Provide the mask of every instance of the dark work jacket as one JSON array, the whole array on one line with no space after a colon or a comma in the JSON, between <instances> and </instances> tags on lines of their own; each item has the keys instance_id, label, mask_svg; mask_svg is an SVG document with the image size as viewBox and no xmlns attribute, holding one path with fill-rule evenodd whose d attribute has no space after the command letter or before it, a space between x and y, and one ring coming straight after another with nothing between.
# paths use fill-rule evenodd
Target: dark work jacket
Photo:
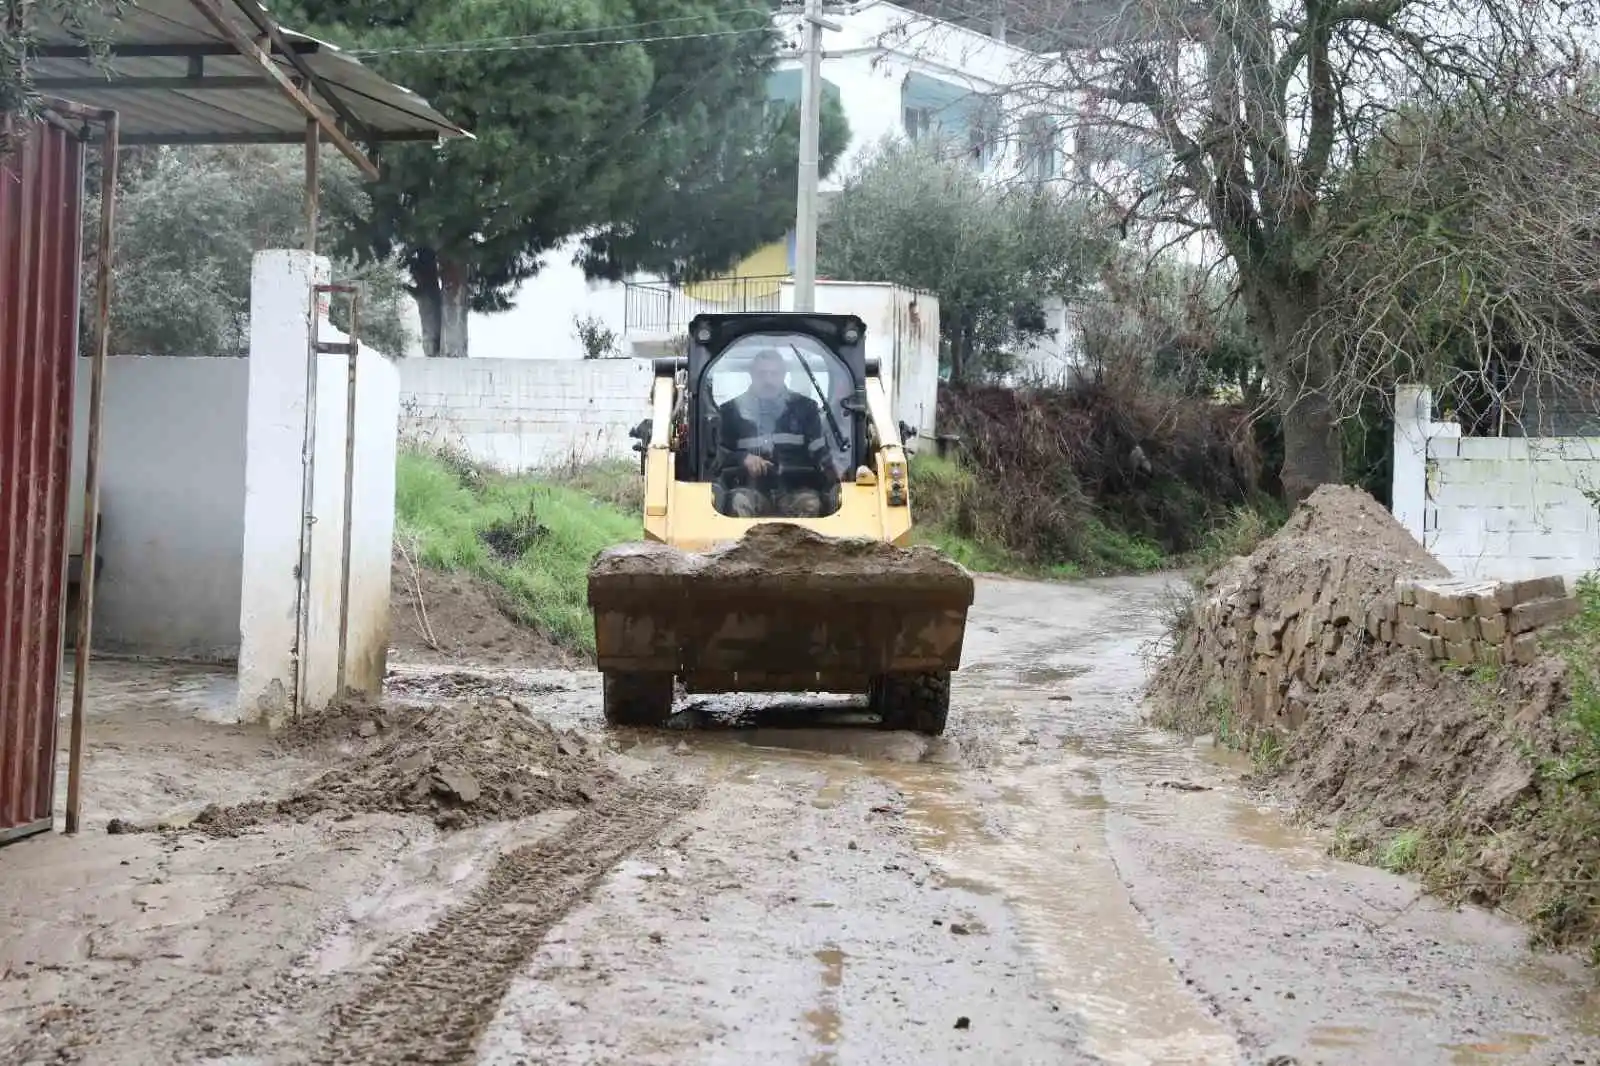
<instances>
[{"instance_id":1,"label":"dark work jacket","mask_svg":"<svg viewBox=\"0 0 1600 1066\"><path fill-rule=\"evenodd\" d=\"M748 391L720 405L719 460L718 465L722 481L731 484L740 484L750 480L742 465L747 455L755 454L776 464L786 476L813 472L822 473L829 458L829 449L819 408L813 400L791 391L787 393L785 405L771 434L763 437L758 431L759 401Z\"/></svg>"}]
</instances>

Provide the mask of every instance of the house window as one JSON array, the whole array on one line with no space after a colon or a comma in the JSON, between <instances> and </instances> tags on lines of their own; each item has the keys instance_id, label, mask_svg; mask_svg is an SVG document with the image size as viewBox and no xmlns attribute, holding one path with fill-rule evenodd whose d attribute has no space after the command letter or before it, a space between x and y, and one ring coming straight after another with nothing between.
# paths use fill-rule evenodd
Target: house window
<instances>
[{"instance_id":1,"label":"house window","mask_svg":"<svg viewBox=\"0 0 1600 1066\"><path fill-rule=\"evenodd\" d=\"M966 148L968 161L976 170L986 170L993 161L1001 141L1002 121L999 103L993 97L979 96L968 109L967 137Z\"/></svg>"},{"instance_id":2,"label":"house window","mask_svg":"<svg viewBox=\"0 0 1600 1066\"><path fill-rule=\"evenodd\" d=\"M903 109L903 123L906 134L914 142L925 141L931 134L933 130L932 110L929 108L908 106Z\"/></svg>"},{"instance_id":3,"label":"house window","mask_svg":"<svg viewBox=\"0 0 1600 1066\"><path fill-rule=\"evenodd\" d=\"M1058 176L1060 163L1057 147L1057 134L1048 116L1036 114L1027 116L1023 121L1021 132L1021 165L1024 177L1042 182L1051 180Z\"/></svg>"}]
</instances>

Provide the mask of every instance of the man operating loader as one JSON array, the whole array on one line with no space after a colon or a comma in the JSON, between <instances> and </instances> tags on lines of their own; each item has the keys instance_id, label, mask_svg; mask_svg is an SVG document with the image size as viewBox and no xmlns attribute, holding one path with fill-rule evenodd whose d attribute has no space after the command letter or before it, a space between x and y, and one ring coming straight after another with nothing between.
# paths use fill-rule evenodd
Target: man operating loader
<instances>
[{"instance_id":1,"label":"man operating loader","mask_svg":"<svg viewBox=\"0 0 1600 1066\"><path fill-rule=\"evenodd\" d=\"M786 360L779 350L768 348L757 351L750 362L751 384L745 392L720 405L720 479L727 492L727 512L733 516L747 518L774 514L790 517L817 517L822 513L824 495L839 479L830 453L819 408L814 401L788 389Z\"/></svg>"}]
</instances>

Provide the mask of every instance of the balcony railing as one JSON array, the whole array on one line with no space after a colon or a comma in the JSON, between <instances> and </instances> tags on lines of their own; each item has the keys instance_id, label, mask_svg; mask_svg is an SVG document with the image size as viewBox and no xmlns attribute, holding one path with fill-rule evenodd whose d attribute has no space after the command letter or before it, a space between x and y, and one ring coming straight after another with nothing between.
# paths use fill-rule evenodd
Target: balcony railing
<instances>
[{"instance_id":1,"label":"balcony railing","mask_svg":"<svg viewBox=\"0 0 1600 1066\"><path fill-rule=\"evenodd\" d=\"M782 284L790 279L788 275L763 275L714 279L679 288L662 283L628 282L625 286L625 333L672 336L687 333L688 323L696 314L779 310Z\"/></svg>"}]
</instances>

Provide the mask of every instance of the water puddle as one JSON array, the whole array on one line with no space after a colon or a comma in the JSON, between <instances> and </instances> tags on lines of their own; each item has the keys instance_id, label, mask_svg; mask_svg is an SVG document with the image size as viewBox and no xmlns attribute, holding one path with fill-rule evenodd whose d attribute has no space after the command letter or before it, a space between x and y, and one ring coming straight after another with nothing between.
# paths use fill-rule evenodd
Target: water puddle
<instances>
[{"instance_id":1,"label":"water puddle","mask_svg":"<svg viewBox=\"0 0 1600 1066\"><path fill-rule=\"evenodd\" d=\"M1451 1052L1450 1066L1479 1066L1504 1063L1508 1056L1520 1057L1528 1055L1547 1042L1546 1038L1533 1034L1509 1033L1497 1038L1478 1042L1442 1045L1443 1050Z\"/></svg>"},{"instance_id":2,"label":"water puddle","mask_svg":"<svg viewBox=\"0 0 1600 1066\"><path fill-rule=\"evenodd\" d=\"M1060 766L1025 768L1002 791L1011 821L1003 839L986 830L979 805L950 787L956 783L934 767L875 767L879 775L900 787L907 797L906 818L945 877L988 886L1011 902L1021 920L1023 938L1058 1004L1076 1012L1085 1031L1086 1049L1108 1064L1142 1065L1154 1062L1231 1063L1238 1057L1235 1042L1186 990L1163 949L1151 939L1123 889L1104 843L1104 796L1072 790L1072 775Z\"/></svg>"},{"instance_id":3,"label":"water puddle","mask_svg":"<svg viewBox=\"0 0 1600 1066\"><path fill-rule=\"evenodd\" d=\"M1043 688L1060 684L1088 674L1090 667L1082 665L1075 665L1063 667L1042 665L1028 667L1015 671L1013 675L1017 682L1032 689Z\"/></svg>"},{"instance_id":4,"label":"water puddle","mask_svg":"<svg viewBox=\"0 0 1600 1066\"><path fill-rule=\"evenodd\" d=\"M804 1014L804 1018L812 1037L819 1046L819 1050L809 1059L810 1066L836 1066L837 1046L841 1025L838 991L842 983L846 955L835 946L815 951L814 956L821 966L821 989L817 1006Z\"/></svg>"}]
</instances>

